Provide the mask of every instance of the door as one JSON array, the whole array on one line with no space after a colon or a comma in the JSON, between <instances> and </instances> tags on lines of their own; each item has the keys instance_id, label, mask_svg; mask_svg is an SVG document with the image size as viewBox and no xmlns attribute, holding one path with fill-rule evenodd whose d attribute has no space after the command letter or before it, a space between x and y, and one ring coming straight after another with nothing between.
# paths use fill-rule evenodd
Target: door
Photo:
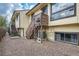
<instances>
[{"instance_id":1,"label":"door","mask_svg":"<svg viewBox=\"0 0 79 59\"><path fill-rule=\"evenodd\" d=\"M21 31L21 37L25 36L24 35L24 33L22 29Z\"/></svg>"},{"instance_id":2,"label":"door","mask_svg":"<svg viewBox=\"0 0 79 59\"><path fill-rule=\"evenodd\" d=\"M55 40L60 41L61 39L61 35L58 33L56 33L55 36Z\"/></svg>"},{"instance_id":3,"label":"door","mask_svg":"<svg viewBox=\"0 0 79 59\"><path fill-rule=\"evenodd\" d=\"M59 32L55 33L55 40L60 41L68 42L76 44L78 42L77 33L57 33Z\"/></svg>"}]
</instances>

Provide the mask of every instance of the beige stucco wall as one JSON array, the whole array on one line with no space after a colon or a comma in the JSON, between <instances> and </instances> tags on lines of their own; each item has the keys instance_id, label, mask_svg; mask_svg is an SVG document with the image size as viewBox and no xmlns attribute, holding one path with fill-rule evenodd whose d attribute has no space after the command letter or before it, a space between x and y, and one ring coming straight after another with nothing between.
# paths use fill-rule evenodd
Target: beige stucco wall
<instances>
[{"instance_id":1,"label":"beige stucco wall","mask_svg":"<svg viewBox=\"0 0 79 59\"><path fill-rule=\"evenodd\" d=\"M52 27L48 27L50 28L46 29L47 39L50 41L54 41L54 31Z\"/></svg>"},{"instance_id":2,"label":"beige stucco wall","mask_svg":"<svg viewBox=\"0 0 79 59\"><path fill-rule=\"evenodd\" d=\"M48 7L48 26L50 25L50 21L51 13L50 15L51 11L50 8L51 10L51 6L49 2Z\"/></svg>"},{"instance_id":3,"label":"beige stucco wall","mask_svg":"<svg viewBox=\"0 0 79 59\"><path fill-rule=\"evenodd\" d=\"M60 25L73 24L78 23L78 21L76 20L78 20L77 16L73 17L72 17L59 20L54 21L50 21L49 24L49 26L55 26Z\"/></svg>"},{"instance_id":4,"label":"beige stucco wall","mask_svg":"<svg viewBox=\"0 0 79 59\"><path fill-rule=\"evenodd\" d=\"M77 3L77 9L76 14L77 12L77 17L78 19L77 20L79 24L79 3Z\"/></svg>"},{"instance_id":5,"label":"beige stucco wall","mask_svg":"<svg viewBox=\"0 0 79 59\"><path fill-rule=\"evenodd\" d=\"M29 18L31 17L26 15L26 11L21 11L20 14L20 28L24 28L24 36L26 36L26 31L30 23L30 19Z\"/></svg>"},{"instance_id":6,"label":"beige stucco wall","mask_svg":"<svg viewBox=\"0 0 79 59\"><path fill-rule=\"evenodd\" d=\"M62 26L54 27L54 32L79 32L79 24L77 25L72 25Z\"/></svg>"}]
</instances>

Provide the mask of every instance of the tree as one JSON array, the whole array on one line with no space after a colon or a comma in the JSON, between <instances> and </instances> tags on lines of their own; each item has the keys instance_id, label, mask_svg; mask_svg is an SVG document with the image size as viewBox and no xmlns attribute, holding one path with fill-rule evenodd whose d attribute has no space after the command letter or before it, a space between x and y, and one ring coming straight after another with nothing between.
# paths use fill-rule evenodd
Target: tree
<instances>
[{"instance_id":1,"label":"tree","mask_svg":"<svg viewBox=\"0 0 79 59\"><path fill-rule=\"evenodd\" d=\"M7 25L7 23L5 22L7 22L5 18L2 16L0 16L0 27L6 27Z\"/></svg>"},{"instance_id":2,"label":"tree","mask_svg":"<svg viewBox=\"0 0 79 59\"><path fill-rule=\"evenodd\" d=\"M0 42L5 35L6 31L6 24L7 26L6 19L2 16L0 16Z\"/></svg>"}]
</instances>

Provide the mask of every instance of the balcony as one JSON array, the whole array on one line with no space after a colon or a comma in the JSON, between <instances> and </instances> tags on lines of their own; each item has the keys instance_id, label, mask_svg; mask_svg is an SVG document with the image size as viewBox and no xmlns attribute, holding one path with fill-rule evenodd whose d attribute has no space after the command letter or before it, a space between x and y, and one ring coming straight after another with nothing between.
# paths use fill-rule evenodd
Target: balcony
<instances>
[{"instance_id":1,"label":"balcony","mask_svg":"<svg viewBox=\"0 0 79 59\"><path fill-rule=\"evenodd\" d=\"M29 26L28 27L27 31L26 32L26 37L29 39L34 37L35 39L37 37L37 33L41 26L45 27L46 26L48 25L48 16L45 14L41 14L40 12L40 14L33 16L32 20ZM29 35L29 33L30 33L30 34Z\"/></svg>"},{"instance_id":2,"label":"balcony","mask_svg":"<svg viewBox=\"0 0 79 59\"><path fill-rule=\"evenodd\" d=\"M47 26L48 24L48 15L40 13L40 14L34 16L33 19L34 21L35 19L35 26Z\"/></svg>"}]
</instances>

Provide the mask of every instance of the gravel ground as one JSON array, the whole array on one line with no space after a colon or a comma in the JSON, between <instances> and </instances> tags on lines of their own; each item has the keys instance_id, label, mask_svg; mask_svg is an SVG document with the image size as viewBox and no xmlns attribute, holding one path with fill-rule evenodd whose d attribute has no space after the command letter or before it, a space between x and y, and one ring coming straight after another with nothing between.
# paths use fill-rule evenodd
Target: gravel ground
<instances>
[{"instance_id":1,"label":"gravel ground","mask_svg":"<svg viewBox=\"0 0 79 59\"><path fill-rule=\"evenodd\" d=\"M4 40L0 43L0 55L3 56L75 56L79 55L79 47L75 45L65 43L57 42L52 42L46 41L41 44L40 44L33 40L30 40L22 38L12 38L9 36L7 34L5 38L4 36Z\"/></svg>"}]
</instances>

